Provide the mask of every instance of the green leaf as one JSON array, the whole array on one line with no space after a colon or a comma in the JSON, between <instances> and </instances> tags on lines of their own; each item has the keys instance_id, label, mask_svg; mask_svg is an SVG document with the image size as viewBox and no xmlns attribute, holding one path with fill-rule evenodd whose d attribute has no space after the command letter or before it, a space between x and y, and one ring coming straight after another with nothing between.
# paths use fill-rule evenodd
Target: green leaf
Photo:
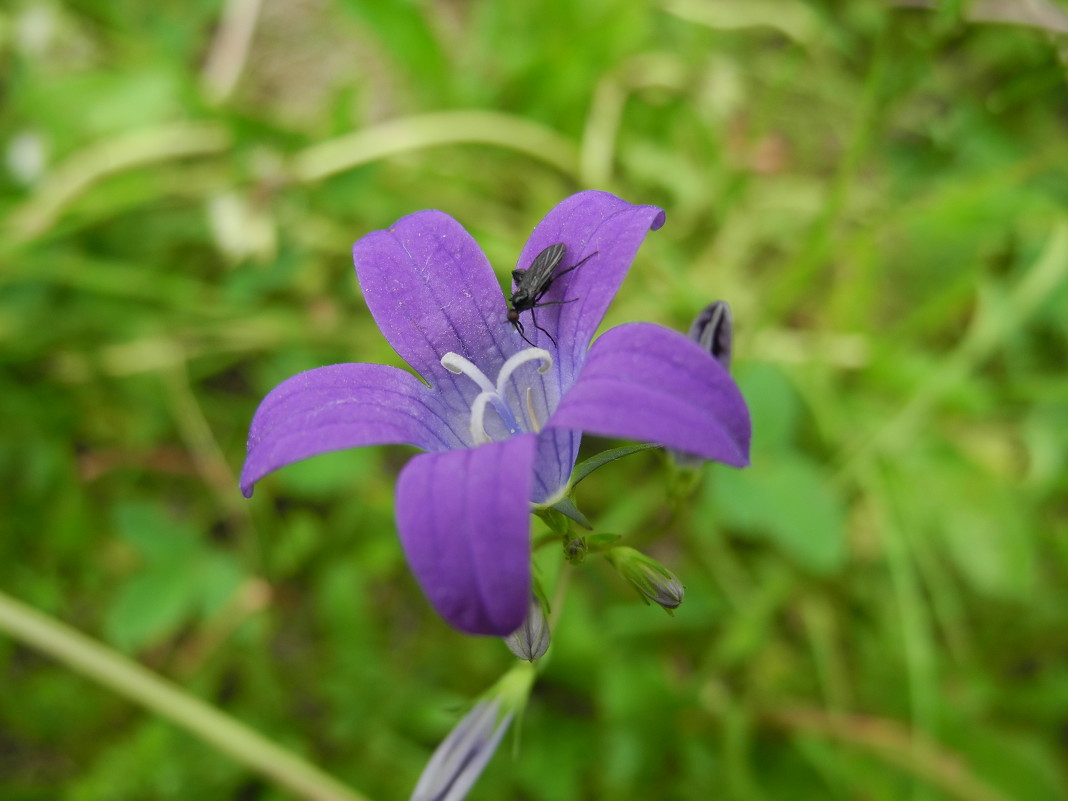
<instances>
[{"instance_id":1,"label":"green leaf","mask_svg":"<svg viewBox=\"0 0 1068 801\"><path fill-rule=\"evenodd\" d=\"M753 425L753 446L755 450L778 449L790 445L794 440L802 407L800 399L791 380L778 365L763 363L755 363L739 366L736 372L737 381L750 411Z\"/></svg>"},{"instance_id":2,"label":"green leaf","mask_svg":"<svg viewBox=\"0 0 1068 801\"><path fill-rule=\"evenodd\" d=\"M118 535L138 553L146 562L171 564L192 559L203 550L203 543L191 528L168 518L160 507L147 503L126 503L116 508L114 515L114 522Z\"/></svg>"},{"instance_id":3,"label":"green leaf","mask_svg":"<svg viewBox=\"0 0 1068 801\"><path fill-rule=\"evenodd\" d=\"M132 576L122 585L107 612L104 625L107 637L121 649L128 652L136 651L152 645L174 633L198 603L199 588L197 572L189 563L172 568L161 567L140 572Z\"/></svg>"},{"instance_id":4,"label":"green leaf","mask_svg":"<svg viewBox=\"0 0 1068 801\"><path fill-rule=\"evenodd\" d=\"M773 461L762 461L745 471L723 471L717 474L712 491L716 509L728 524L743 532L767 538L786 554L814 573L827 574L840 568L846 559L845 514L843 503L831 486L828 478L818 466L803 456L779 456Z\"/></svg>"},{"instance_id":5,"label":"green leaf","mask_svg":"<svg viewBox=\"0 0 1068 801\"><path fill-rule=\"evenodd\" d=\"M245 575L238 563L229 553L213 552L199 562L196 568L197 576L195 582L198 587L198 604L202 614L207 617L217 612L232 598L244 579Z\"/></svg>"}]
</instances>

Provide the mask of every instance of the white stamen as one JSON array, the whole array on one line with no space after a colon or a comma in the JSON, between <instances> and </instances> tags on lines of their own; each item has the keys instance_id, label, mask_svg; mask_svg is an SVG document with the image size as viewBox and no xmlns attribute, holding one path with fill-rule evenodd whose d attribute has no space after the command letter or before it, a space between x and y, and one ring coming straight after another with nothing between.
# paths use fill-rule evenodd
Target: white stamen
<instances>
[{"instance_id":1,"label":"white stamen","mask_svg":"<svg viewBox=\"0 0 1068 801\"><path fill-rule=\"evenodd\" d=\"M494 441L485 428L485 414L487 405L493 405L510 436L521 432L521 427L514 413L505 398L505 385L520 366L528 362L537 360L543 363L537 367L539 374L544 374L552 367L553 361L549 352L541 348L531 347L518 352L505 361L498 374L495 386L482 371L468 359L454 352L448 352L440 360L443 367L453 373L465 375L474 381L482 391L472 401L469 428L473 444L478 445ZM531 389L528 385L525 396L525 404L534 433L539 432L541 427L533 408Z\"/></svg>"},{"instance_id":2,"label":"white stamen","mask_svg":"<svg viewBox=\"0 0 1068 801\"><path fill-rule=\"evenodd\" d=\"M477 366L464 357L454 352L448 352L439 360L443 367L453 373L466 375L474 381L484 392L495 393L496 389L493 384Z\"/></svg>"},{"instance_id":3,"label":"white stamen","mask_svg":"<svg viewBox=\"0 0 1068 801\"><path fill-rule=\"evenodd\" d=\"M470 431L475 445L483 444L492 441L485 429L484 420L486 405L493 400L495 394L488 392L483 392L476 397L472 405L470 423Z\"/></svg>"},{"instance_id":4,"label":"white stamen","mask_svg":"<svg viewBox=\"0 0 1068 801\"><path fill-rule=\"evenodd\" d=\"M531 347L518 352L506 360L498 375L496 386L497 394L503 396L505 389L505 385L515 370L524 363L535 360L540 360L544 363L538 367L538 372L543 375L552 367L553 361L551 356L547 350L535 347Z\"/></svg>"}]
</instances>

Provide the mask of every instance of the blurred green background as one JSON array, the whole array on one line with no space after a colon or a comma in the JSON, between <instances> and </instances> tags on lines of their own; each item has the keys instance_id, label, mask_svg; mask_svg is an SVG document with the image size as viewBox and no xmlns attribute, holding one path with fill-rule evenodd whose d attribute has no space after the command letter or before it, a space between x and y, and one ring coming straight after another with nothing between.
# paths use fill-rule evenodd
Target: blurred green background
<instances>
[{"instance_id":1,"label":"blurred green background","mask_svg":"<svg viewBox=\"0 0 1068 801\"><path fill-rule=\"evenodd\" d=\"M665 562L688 587L676 618L643 604L598 557L575 568L550 660L523 718L470 796L476 799L946 799L1046 801L1068 797L1068 10L1047 0L904 2L810 0L546 0L232 0L10 0L0 17L0 591L136 660L374 799L406 799L430 753L470 702L514 662L500 641L462 637L434 616L406 567L393 529L392 488L407 451L379 447L321 457L276 473L246 502L236 488L250 415L272 385L300 370L346 360L398 363L365 310L350 263L352 241L417 209L441 208L460 220L483 246L504 282L531 227L560 199L584 187L665 208L669 223L648 238L605 324L644 319L683 329L710 299L728 298L736 316L735 372L755 416L753 467L741 472L710 465L689 485L652 451L613 463L581 485L578 500L595 524ZM45 655L0 625L0 797L7 799L280 799L294 796L214 747ZM562 555L552 547L540 559L550 574Z\"/></svg>"}]
</instances>

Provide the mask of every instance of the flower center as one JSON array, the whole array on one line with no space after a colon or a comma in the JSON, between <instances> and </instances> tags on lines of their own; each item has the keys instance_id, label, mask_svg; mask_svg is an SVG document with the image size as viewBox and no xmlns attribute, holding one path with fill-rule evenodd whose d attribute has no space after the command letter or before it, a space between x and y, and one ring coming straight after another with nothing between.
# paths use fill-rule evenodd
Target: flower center
<instances>
[{"instance_id":1,"label":"flower center","mask_svg":"<svg viewBox=\"0 0 1068 801\"><path fill-rule=\"evenodd\" d=\"M470 432L475 445L483 444L492 441L485 427L485 417L487 406L493 406L511 437L522 432L516 415L505 397L505 387L517 368L530 361L541 361L537 371L544 375L553 365L552 357L546 349L531 347L518 352L512 356L502 365L494 385L480 369L467 359L453 352L446 353L440 360L443 367L453 373L467 375L483 390L471 403ZM528 387L526 405L531 424L535 431L540 430L540 425L534 414Z\"/></svg>"}]
</instances>

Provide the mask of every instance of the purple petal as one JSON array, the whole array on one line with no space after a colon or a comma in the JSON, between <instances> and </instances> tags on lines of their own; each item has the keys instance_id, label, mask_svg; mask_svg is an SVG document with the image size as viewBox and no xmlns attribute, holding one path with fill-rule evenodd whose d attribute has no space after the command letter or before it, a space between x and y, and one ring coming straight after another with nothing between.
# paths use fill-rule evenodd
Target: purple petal
<instances>
[{"instance_id":1,"label":"purple petal","mask_svg":"<svg viewBox=\"0 0 1068 801\"><path fill-rule=\"evenodd\" d=\"M240 482L245 497L251 496L254 483L268 473L296 461L327 452L360 446L382 444L410 444L427 450L438 451L460 446L460 440L450 428L434 394L412 375L398 368L372 364L341 364L310 370L296 375L275 387L260 404L250 427L247 456Z\"/></svg>"},{"instance_id":2,"label":"purple petal","mask_svg":"<svg viewBox=\"0 0 1068 801\"><path fill-rule=\"evenodd\" d=\"M648 323L631 323L609 330L594 343L576 384L568 392L548 424L552 428L578 429L597 435L653 442L738 467L748 465L751 428L748 410L741 393L727 371L701 347L678 332Z\"/></svg>"},{"instance_id":3,"label":"purple petal","mask_svg":"<svg viewBox=\"0 0 1068 801\"><path fill-rule=\"evenodd\" d=\"M664 212L655 206L633 205L607 192L585 191L569 197L553 208L536 227L520 256L516 267L525 270L542 250L555 243L565 243L567 253L557 272L568 268L587 256L596 252L586 263L556 280L542 301L573 301L536 310L537 322L550 332L559 344L558 363L564 386L570 384L583 362L589 344L647 232L662 227L665 217ZM557 353L548 338L529 325L529 313L521 317L530 340Z\"/></svg>"},{"instance_id":4,"label":"purple petal","mask_svg":"<svg viewBox=\"0 0 1068 801\"><path fill-rule=\"evenodd\" d=\"M499 364L519 347L507 318L507 306L497 279L481 248L456 220L439 211L424 211L405 216L387 230L373 231L356 242L352 251L359 282L368 306L382 332L399 355L427 381L437 386L461 385L469 395L468 378L458 378L441 367L440 359L446 352L455 352L480 365Z\"/></svg>"},{"instance_id":5,"label":"purple petal","mask_svg":"<svg viewBox=\"0 0 1068 801\"><path fill-rule=\"evenodd\" d=\"M534 481L531 499L534 503L544 503L561 494L568 484L578 454L582 432L548 428L538 433L537 448L534 467Z\"/></svg>"},{"instance_id":6,"label":"purple petal","mask_svg":"<svg viewBox=\"0 0 1068 801\"><path fill-rule=\"evenodd\" d=\"M535 443L534 435L520 435L503 442L488 443L477 448L417 455L401 472L396 491L397 524L408 561L430 602L447 622L464 632L505 637L517 628L525 617L530 596L529 506Z\"/></svg>"}]
</instances>

